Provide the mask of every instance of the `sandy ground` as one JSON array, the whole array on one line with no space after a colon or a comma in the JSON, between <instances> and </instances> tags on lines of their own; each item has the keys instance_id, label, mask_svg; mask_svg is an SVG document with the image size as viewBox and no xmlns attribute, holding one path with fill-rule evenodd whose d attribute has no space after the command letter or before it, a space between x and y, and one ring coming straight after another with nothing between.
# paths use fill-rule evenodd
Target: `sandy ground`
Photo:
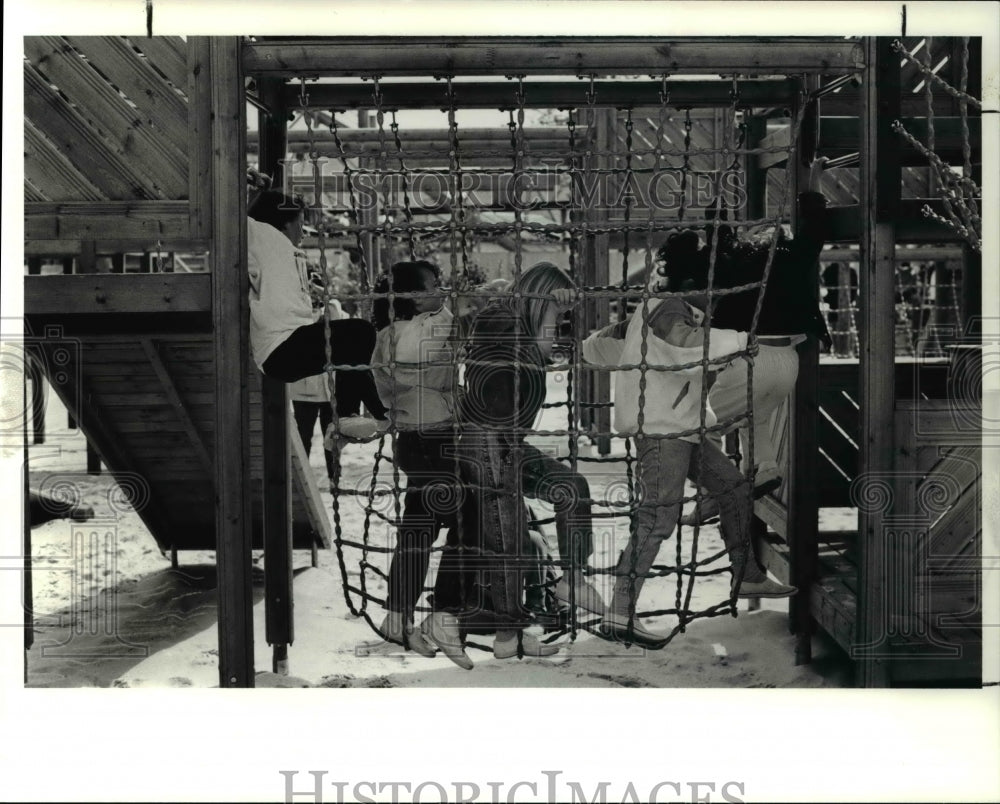
<instances>
[{"instance_id":1,"label":"sandy ground","mask_svg":"<svg viewBox=\"0 0 1000 804\"><path fill-rule=\"evenodd\" d=\"M37 488L69 490L96 513L86 524L57 519L33 530L35 640L27 655L27 687L218 687L216 581L213 552L183 552L174 570L108 475L90 476L85 473L85 444L80 433L56 426L66 421L56 401L51 401L47 444L31 447L32 484ZM265 641L262 556L254 554L254 639L258 686L396 687L682 687L687 688L836 687L850 684L849 667L834 647L816 637L812 665L794 666L794 638L788 631L787 604L766 601L759 611L714 617L694 620L662 650L654 652L607 642L581 629L575 639L561 638L564 647L554 659L497 661L488 650L469 648L477 667L471 672L459 669L442 656L426 659L380 641L363 619L352 615L347 607L335 552L323 550L314 569L307 551L295 552L295 639L289 651L289 676L271 674L271 650ZM625 519L598 521L594 567L611 566L628 532ZM584 464L595 499L610 499L621 493L622 463L607 465ZM355 445L344 451L344 485L370 483L374 445ZM701 577L693 586L690 610L699 612L725 600L729 574ZM643 611L672 607L676 596L676 582L663 578L650 580L640 601ZM352 501L341 508L345 536L361 537L365 513ZM708 525L700 532L698 555L704 558L722 549L717 527ZM311 460L328 510L330 506L317 431ZM359 581L361 550L346 551L348 576ZM366 585L375 597L384 597L384 582L369 570ZM372 544L385 544L393 537L384 526L369 529ZM655 630L669 631L677 621L669 615L646 621ZM377 623L383 616L378 604L353 598ZM673 563L675 547L671 539L658 560ZM473 637L475 643L489 649L492 637ZM384 466L380 479L391 483L391 468ZM369 555L373 563L385 565L380 554ZM590 446L581 442L581 455L591 454ZM559 427L562 422L545 420L543 426ZM554 376L552 393L562 393ZM683 543L689 547L692 535L687 530Z\"/></svg>"}]
</instances>

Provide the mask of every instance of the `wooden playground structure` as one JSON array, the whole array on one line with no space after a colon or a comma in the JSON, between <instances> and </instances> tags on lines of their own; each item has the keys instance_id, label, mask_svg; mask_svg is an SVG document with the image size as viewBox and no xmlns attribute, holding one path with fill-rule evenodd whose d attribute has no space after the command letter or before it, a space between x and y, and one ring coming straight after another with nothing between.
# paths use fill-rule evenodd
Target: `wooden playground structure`
<instances>
[{"instance_id":1,"label":"wooden playground structure","mask_svg":"<svg viewBox=\"0 0 1000 804\"><path fill-rule=\"evenodd\" d=\"M685 183L668 226L646 199L658 174L718 175L735 165L743 179L745 222L782 216L782 188L801 189L814 154L835 160L825 178L833 247L841 262L857 261L857 359L822 360L814 340L801 347L797 391L770 424L780 439L785 483L757 504L753 533L768 570L800 590L789 611L799 662L809 662L815 629L823 629L852 657L860 686L979 685L981 661L981 495L980 262L974 234L956 231L925 152L896 133L896 121L947 164L964 165L971 182L982 183L979 116L966 97L981 97L978 40L904 38L902 59L891 38L577 38L562 40L502 38L140 38L67 36L25 38L25 313L31 353L110 472L146 478L149 495L139 513L162 550L215 549L218 564L220 686L253 687L251 550L265 549L267 634L276 670L286 667L293 638L292 549L329 548L335 539L290 418L286 387L260 376L249 358L246 258L247 154L282 187L283 161L298 152L338 166L315 182L325 207L341 207L369 278L392 259L387 245L415 232L439 233L453 269L467 260L470 232L504 242L517 267L533 242L561 243L582 286L607 289L586 295L582 331L605 325L624 309L614 296L643 278L657 246L677 223L700 219L707 204ZM949 261L953 310L941 357L896 357L897 263L919 259ZM406 178L417 168L446 176L445 192L408 196L404 208L386 193L371 210L352 203L353 177L367 171ZM608 375L581 373L577 428L606 451L610 423ZM622 204L584 204L567 188L589 170L611 178ZM448 111L448 128L405 131L394 124L397 110ZM459 128L453 117L458 109L504 110L511 123L490 129ZM465 175L498 176L470 219L460 201ZM857 528L821 531L823 508L856 509ZM561 127L524 126L525 109L570 110ZM962 93L931 92L923 65L932 44L939 77ZM535 182L530 210L518 203L518 180L530 174L549 177ZM186 270L171 255L207 254L206 270ZM364 109L368 125L347 129L335 116ZM247 103L260 110L257 130L248 134ZM309 116L306 134L287 126L295 114ZM126 273L126 254L141 255L139 273ZM55 260L63 273L38 275ZM620 194L633 181L641 192Z\"/></svg>"}]
</instances>

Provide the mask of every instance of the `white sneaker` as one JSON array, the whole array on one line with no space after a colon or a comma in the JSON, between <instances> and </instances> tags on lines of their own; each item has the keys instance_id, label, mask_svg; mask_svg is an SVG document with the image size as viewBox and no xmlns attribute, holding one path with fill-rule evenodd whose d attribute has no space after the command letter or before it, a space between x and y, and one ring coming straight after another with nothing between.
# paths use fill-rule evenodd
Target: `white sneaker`
<instances>
[{"instance_id":1,"label":"white sneaker","mask_svg":"<svg viewBox=\"0 0 1000 804\"><path fill-rule=\"evenodd\" d=\"M603 615L607 609L601 596L593 584L580 578L576 582L572 588L565 575L557 583L555 590L556 599L567 605L573 604L594 614Z\"/></svg>"}]
</instances>

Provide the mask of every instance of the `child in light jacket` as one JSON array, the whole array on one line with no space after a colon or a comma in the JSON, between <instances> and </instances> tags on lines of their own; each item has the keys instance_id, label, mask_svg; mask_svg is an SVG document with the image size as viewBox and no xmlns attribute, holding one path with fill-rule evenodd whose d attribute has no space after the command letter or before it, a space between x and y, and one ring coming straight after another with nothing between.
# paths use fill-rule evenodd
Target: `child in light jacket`
<instances>
[{"instance_id":1,"label":"child in light jacket","mask_svg":"<svg viewBox=\"0 0 1000 804\"><path fill-rule=\"evenodd\" d=\"M424 656L433 656L436 650L413 625L413 613L423 589L430 561L430 551L440 529L453 524L460 492L454 455L456 438L454 424L456 366L450 339L453 327L453 315L443 304L438 267L427 261L397 262L375 286L377 294L401 294L390 301L387 295L378 297L373 306L374 325L378 331L373 357L375 385L398 432L394 448L397 465L406 473L407 485L404 507L388 577L387 615L380 629L384 637Z\"/></svg>"},{"instance_id":2,"label":"child in light jacket","mask_svg":"<svg viewBox=\"0 0 1000 804\"><path fill-rule=\"evenodd\" d=\"M637 445L637 476L640 499L629 542L617 562L614 592L601 632L606 636L656 649L665 645L669 637L646 630L635 617L637 600L663 540L672 534L680 512L686 476L699 483L718 498L722 521L722 535L733 567L733 595L741 597L784 597L795 593L795 588L771 581L756 563L749 540L751 500L747 482L723 453L703 435L717 422L714 412L703 401L703 385L725 362L702 366L707 338L709 361L737 355L747 347L747 333L709 328L701 307L705 297L669 296L645 300L628 321L610 326L590 336L583 344L583 359L615 370L615 427L619 433L635 437ZM707 286L707 267L697 254L698 237L693 231L672 235L663 251L670 293L701 291Z\"/></svg>"}]
</instances>

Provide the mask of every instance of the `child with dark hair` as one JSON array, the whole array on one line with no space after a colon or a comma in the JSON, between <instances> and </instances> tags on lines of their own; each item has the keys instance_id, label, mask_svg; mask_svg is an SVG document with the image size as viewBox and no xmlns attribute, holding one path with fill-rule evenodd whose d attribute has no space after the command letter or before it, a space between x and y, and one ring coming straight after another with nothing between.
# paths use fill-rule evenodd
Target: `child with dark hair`
<instances>
[{"instance_id":1,"label":"child with dark hair","mask_svg":"<svg viewBox=\"0 0 1000 804\"><path fill-rule=\"evenodd\" d=\"M603 611L603 603L596 589L585 580L583 569L593 551L590 491L586 479L525 441L546 396L546 364L551 355L558 318L574 304L577 290L569 276L555 265L542 262L522 273L506 296L488 304L476 317L468 347L464 396L461 409L462 435L460 446L461 470L467 496L461 511L461 542L444 551L435 586L435 611L425 624L424 634L460 666L472 666L462 647L460 627L463 618L484 607L491 609L496 630L493 654L498 658L553 655L559 649L523 632L532 617L523 602L525 574L538 570L534 551L528 552L526 496L550 501L555 509L562 576L555 589L558 597L594 611ZM469 582L463 564L475 564L480 583ZM477 597L489 593L489 605Z\"/></svg>"},{"instance_id":2,"label":"child with dark hair","mask_svg":"<svg viewBox=\"0 0 1000 804\"><path fill-rule=\"evenodd\" d=\"M330 322L329 341L332 354L327 358L327 327L320 310L314 309L305 255L298 247L302 237L306 211L303 200L270 190L260 194L248 212L248 268L250 279L250 342L255 361L264 375L290 383L305 377L325 373L327 365L368 366L375 343L375 330L368 321L345 319ZM385 412L369 369L337 370L336 385L336 405L341 434L355 438L370 438L384 427ZM359 417L362 402L375 420Z\"/></svg>"},{"instance_id":3,"label":"child with dark hair","mask_svg":"<svg viewBox=\"0 0 1000 804\"><path fill-rule=\"evenodd\" d=\"M627 323L616 324L595 333L584 342L583 353L586 361L604 365L616 355L621 366L646 364L646 368L615 369L615 426L619 433L633 436L637 444L637 487L640 495L631 536L616 565L614 593L601 630L604 636L653 648L664 647L669 637L646 630L636 618L637 600L663 540L673 534L680 512L686 477L699 482L718 498L722 516L722 535L733 569L732 593L734 597L783 597L795 594L795 588L771 581L756 562L749 539L750 496L742 475L719 449L705 437L704 427L712 427L717 420L711 407L702 408L702 388L716 366L702 367L705 339L709 338L709 360L734 356L747 347L747 333L710 328L704 314L705 294L660 296L656 285L657 297L644 300ZM707 265L699 252L698 234L690 230L672 235L660 253L668 279L666 290L672 294L687 294L707 288Z\"/></svg>"},{"instance_id":4,"label":"child with dark hair","mask_svg":"<svg viewBox=\"0 0 1000 804\"><path fill-rule=\"evenodd\" d=\"M438 268L428 261L398 262L374 285L377 296L373 306L373 319L378 332L373 358L376 387L398 432L394 447L396 463L407 477L405 502L388 576L387 615L379 630L385 638L424 656L434 656L435 649L413 625L413 614L424 585L430 561L430 550L441 528L455 523L456 502L460 495L455 459L454 400L456 366L450 341L454 317L443 304Z\"/></svg>"},{"instance_id":5,"label":"child with dark hair","mask_svg":"<svg viewBox=\"0 0 1000 804\"><path fill-rule=\"evenodd\" d=\"M718 231L716 284L722 289L762 281L771 249L771 238L777 238L765 288L719 295L713 304L712 325L743 331L751 330L760 295L764 293L755 330L759 348L753 367L753 419L754 497L759 497L780 486L781 479L776 461L777 449L771 439L769 422L773 413L794 389L798 372L798 345L815 336L829 349L832 342L814 290L818 274L817 262L826 237L826 200L819 190L825 158L818 158L810 166L808 190L799 196L799 226L795 238L787 238L780 227L768 236L737 237L727 224L707 226L708 244L702 249L707 259L714 231ZM745 361L736 361L719 374L710 394L710 404L721 421L746 414L750 365ZM706 522L718 515L718 507L711 498L702 502L699 510L682 517L682 523ZM749 426L740 429L742 455L749 459Z\"/></svg>"}]
</instances>

